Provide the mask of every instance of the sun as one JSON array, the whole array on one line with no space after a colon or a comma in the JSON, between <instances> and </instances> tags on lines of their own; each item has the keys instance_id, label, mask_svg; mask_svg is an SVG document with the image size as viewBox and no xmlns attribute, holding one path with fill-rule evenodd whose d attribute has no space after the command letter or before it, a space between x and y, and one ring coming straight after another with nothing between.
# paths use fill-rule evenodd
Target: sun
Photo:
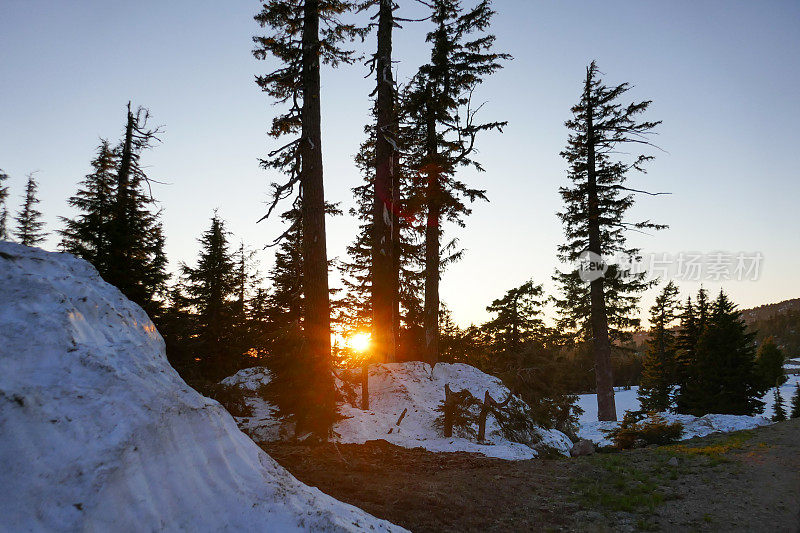
<instances>
[{"instance_id":1,"label":"sun","mask_svg":"<svg viewBox=\"0 0 800 533\"><path fill-rule=\"evenodd\" d=\"M366 333L359 333L352 335L348 338L347 343L350 348L358 352L362 352L366 351L369 347L370 343L370 335Z\"/></svg>"}]
</instances>

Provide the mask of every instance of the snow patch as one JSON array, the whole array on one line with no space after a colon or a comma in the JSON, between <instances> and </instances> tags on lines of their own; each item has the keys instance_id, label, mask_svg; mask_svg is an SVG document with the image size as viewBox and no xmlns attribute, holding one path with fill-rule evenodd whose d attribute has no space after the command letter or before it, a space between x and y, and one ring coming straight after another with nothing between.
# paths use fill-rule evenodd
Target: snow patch
<instances>
[{"instance_id":1,"label":"snow patch","mask_svg":"<svg viewBox=\"0 0 800 533\"><path fill-rule=\"evenodd\" d=\"M393 444L408 448L420 447L435 452L451 452L460 451L480 453L486 456L512 460L530 459L538 455L536 447L548 446L567 455L572 444L568 437L559 431L539 429L528 444L509 441L502 433L496 420L490 415L487 420L486 442L479 443L464 436L441 437L434 424L438 407L444 398L445 385L456 391L465 389L482 401L487 390L496 401L503 401L510 393L499 379L466 364L436 364L432 370L429 364L418 362L375 364L369 367L369 410L364 411L356 407L360 405L360 388L355 386L355 401L341 405L341 413L345 418L334 426L339 443L362 443L372 440L383 439ZM274 407L259 397L250 397L247 401L253 409L253 417L238 418L239 425L257 440L273 441L288 437L291 431L276 421ZM269 379L269 372L262 367L243 370L223 380L223 384L236 385L253 392ZM348 383L357 383L361 370L341 371L340 376ZM343 387L343 382L337 378L338 385Z\"/></svg>"},{"instance_id":2,"label":"snow patch","mask_svg":"<svg viewBox=\"0 0 800 533\"><path fill-rule=\"evenodd\" d=\"M10 243L0 243L0 486L4 487L0 505L3 528L12 531L160 531L164 530L211 531L404 531L297 481L238 429L232 417L216 402L202 396L186 385L167 362L162 338L144 312L98 276L90 264L66 254L57 254Z\"/></svg>"},{"instance_id":3,"label":"snow patch","mask_svg":"<svg viewBox=\"0 0 800 533\"><path fill-rule=\"evenodd\" d=\"M766 403L763 415L750 416L742 415L710 414L700 417L670 413L659 413L669 422L679 421L684 425L684 431L681 440L704 436L717 432L728 432L755 428L771 424L771 419L774 405L773 388L761 399ZM584 394L579 396L578 404L584 411L581 416L578 436L602 445L610 445L611 442L603 431L613 429L620 422L597 422L597 406L595 394ZM618 419L627 411L640 411L640 404L637 396L639 388L635 386L628 389L615 389L615 397ZM793 376L780 389L787 407L796 383L800 380L800 376Z\"/></svg>"}]
</instances>

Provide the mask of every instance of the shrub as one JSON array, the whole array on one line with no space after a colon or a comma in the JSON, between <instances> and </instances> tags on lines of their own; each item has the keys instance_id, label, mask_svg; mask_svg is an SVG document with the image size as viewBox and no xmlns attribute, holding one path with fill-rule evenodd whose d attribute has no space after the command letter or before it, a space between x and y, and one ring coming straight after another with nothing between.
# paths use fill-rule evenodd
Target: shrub
<instances>
[{"instance_id":1,"label":"shrub","mask_svg":"<svg viewBox=\"0 0 800 533\"><path fill-rule=\"evenodd\" d=\"M436 410L438 414L434 423L442 436L449 437L448 433L451 429L458 436L469 438L474 438L477 434L476 426L480 409L481 402L477 399L466 389L459 391L450 391L448 386L446 394L446 400L441 401ZM450 423L448 423L448 409L450 414Z\"/></svg>"},{"instance_id":2,"label":"shrub","mask_svg":"<svg viewBox=\"0 0 800 533\"><path fill-rule=\"evenodd\" d=\"M640 411L627 411L620 425L613 429L605 431L614 443L615 448L627 449L644 446L651 444L662 445L673 443L679 439L683 432L683 425L679 422L670 423L657 413L644 413Z\"/></svg>"},{"instance_id":3,"label":"shrub","mask_svg":"<svg viewBox=\"0 0 800 533\"><path fill-rule=\"evenodd\" d=\"M252 416L252 408L247 404L245 392L239 387L226 385L219 383L209 383L201 388L201 393L217 401L234 417L248 417Z\"/></svg>"}]
</instances>

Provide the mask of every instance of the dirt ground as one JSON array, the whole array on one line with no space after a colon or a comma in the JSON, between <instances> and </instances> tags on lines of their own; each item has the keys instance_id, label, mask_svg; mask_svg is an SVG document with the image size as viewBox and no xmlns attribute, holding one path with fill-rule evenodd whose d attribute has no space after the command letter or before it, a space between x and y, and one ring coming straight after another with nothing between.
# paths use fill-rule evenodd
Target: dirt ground
<instances>
[{"instance_id":1,"label":"dirt ground","mask_svg":"<svg viewBox=\"0 0 800 533\"><path fill-rule=\"evenodd\" d=\"M303 482L376 515L416 532L513 531L771 531L800 532L800 418L760 429L684 441L678 445L613 453L598 453L590 457L512 461L493 459L466 453L433 453L418 449L404 449L380 440L361 445L322 445L264 444L264 449Z\"/></svg>"}]
</instances>

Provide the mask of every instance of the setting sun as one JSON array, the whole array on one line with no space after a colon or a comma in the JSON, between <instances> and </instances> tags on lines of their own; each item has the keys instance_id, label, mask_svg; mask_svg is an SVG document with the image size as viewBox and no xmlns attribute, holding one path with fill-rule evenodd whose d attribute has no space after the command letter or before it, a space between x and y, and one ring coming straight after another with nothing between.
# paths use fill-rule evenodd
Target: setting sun
<instances>
[{"instance_id":1,"label":"setting sun","mask_svg":"<svg viewBox=\"0 0 800 533\"><path fill-rule=\"evenodd\" d=\"M354 350L359 352L363 352L367 350L369 346L370 342L370 335L366 333L358 333L349 337L347 341L348 346Z\"/></svg>"}]
</instances>

